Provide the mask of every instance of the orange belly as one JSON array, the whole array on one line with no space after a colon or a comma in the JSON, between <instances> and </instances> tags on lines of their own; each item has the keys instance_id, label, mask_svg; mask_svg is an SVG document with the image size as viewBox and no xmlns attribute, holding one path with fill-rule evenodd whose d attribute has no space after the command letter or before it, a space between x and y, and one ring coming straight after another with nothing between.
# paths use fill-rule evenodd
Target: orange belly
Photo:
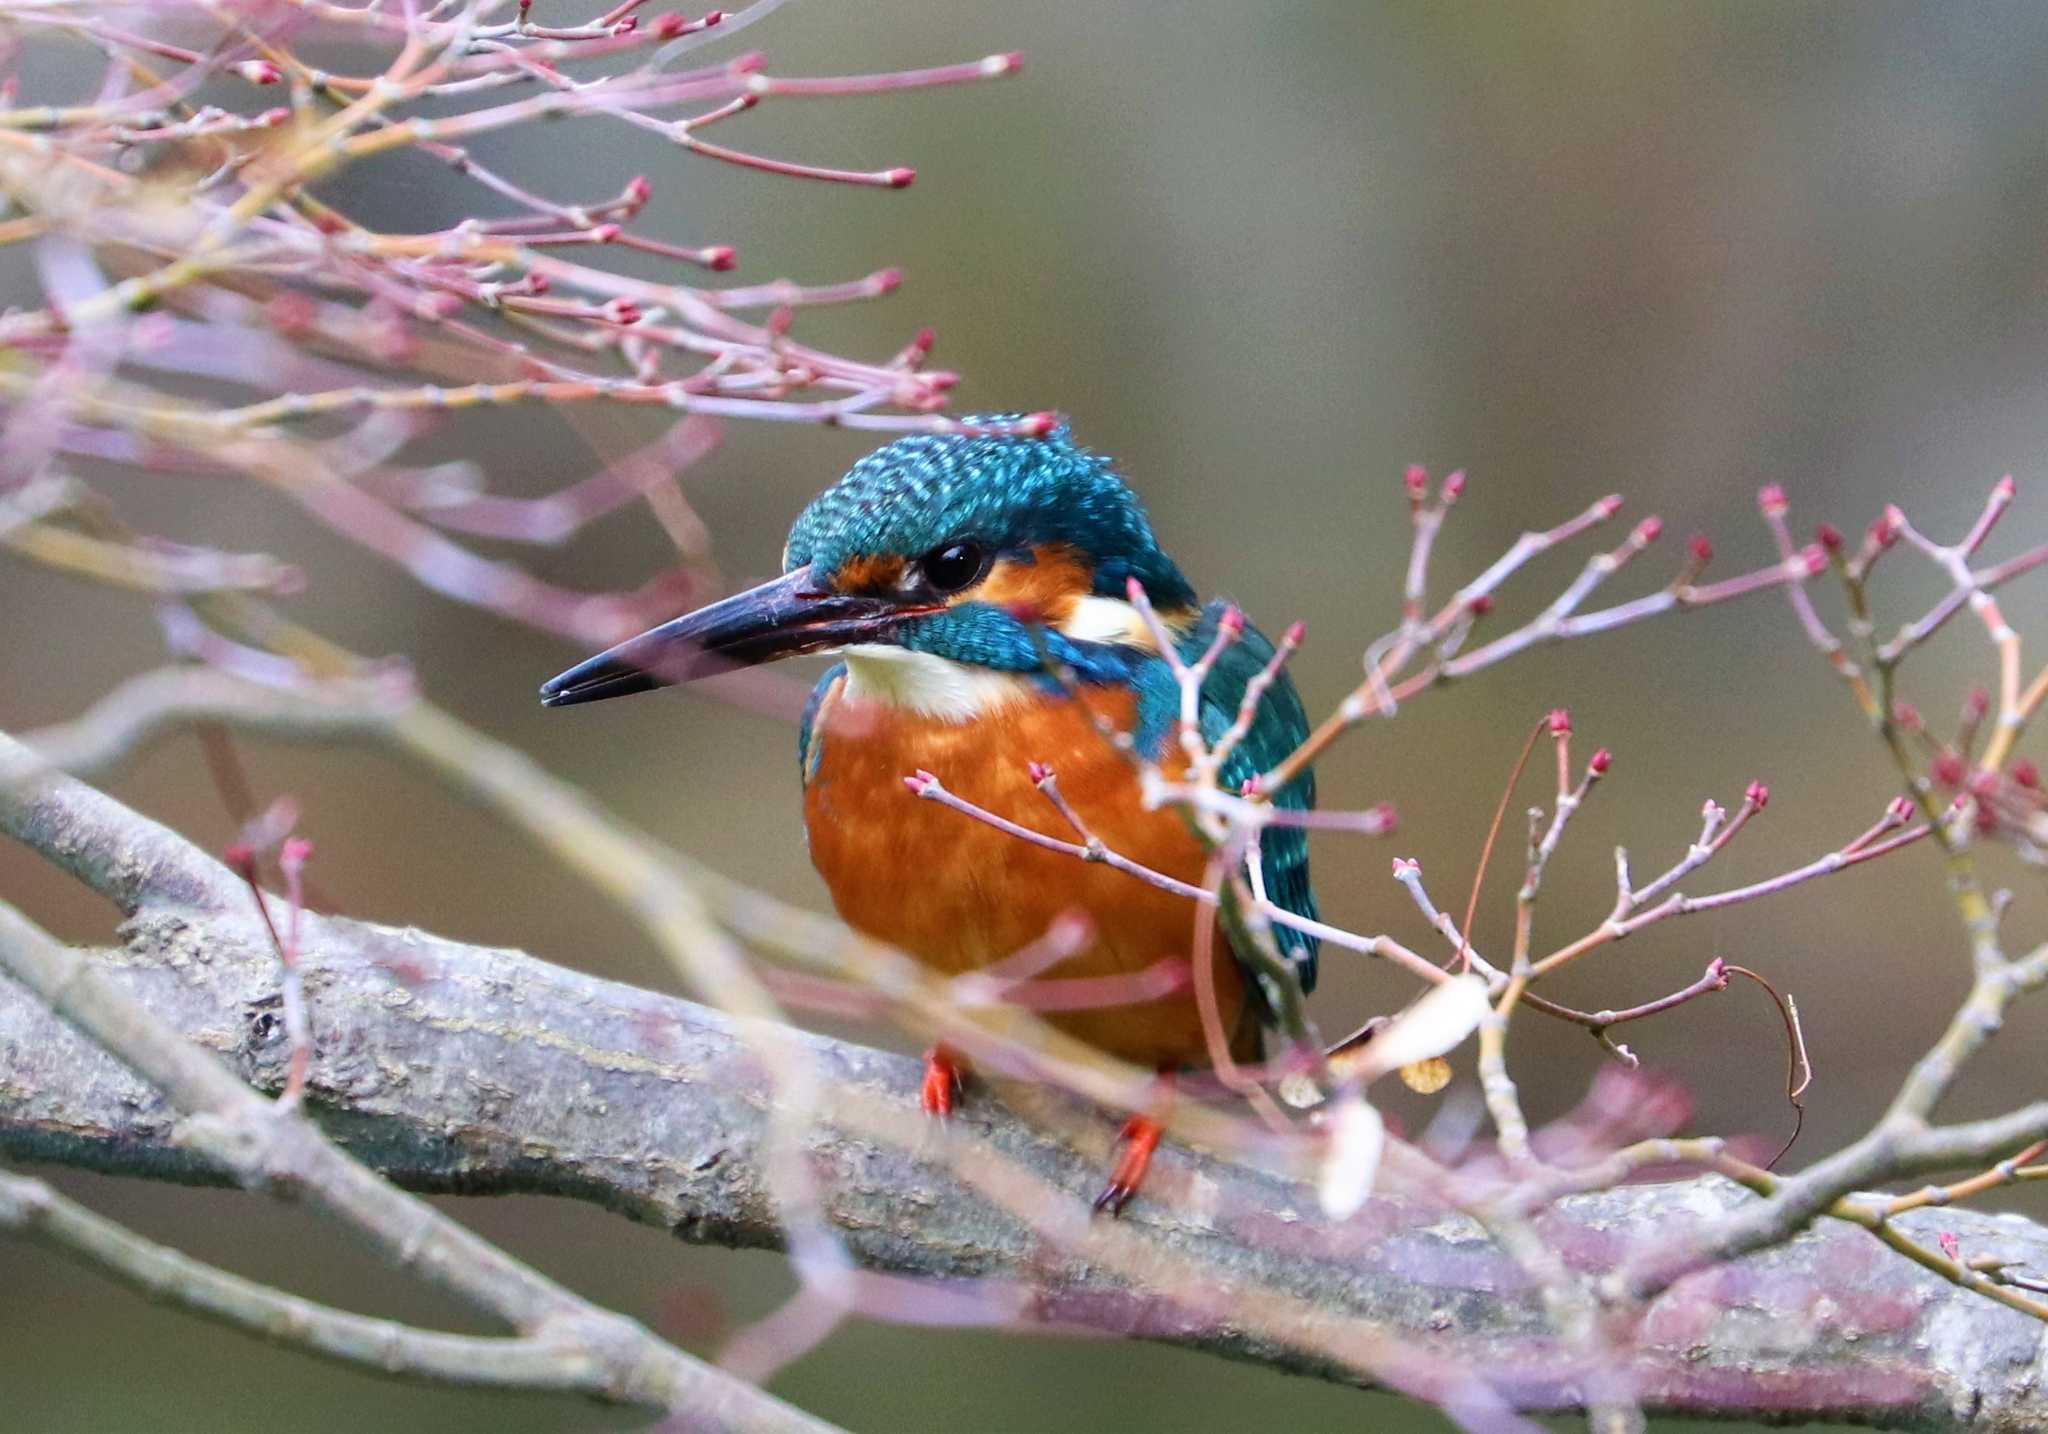
<instances>
[{"instance_id":1,"label":"orange belly","mask_svg":"<svg viewBox=\"0 0 2048 1434\"><path fill-rule=\"evenodd\" d=\"M1165 958L1189 960L1199 912L1195 903L1108 867L1045 849L910 792L903 779L919 769L931 771L955 794L1024 827L1067 841L1076 835L1027 775L1030 761L1054 766L1060 789L1092 831L1113 850L1185 882L1200 883L1206 858L1177 811L1143 809L1135 770L1074 702L1060 698L1019 701L956 724L876 702L847 699L842 676L818 711L816 761L805 785L805 811L811 856L847 924L951 975L993 965L1041 936L1061 912L1079 909L1094 923L1095 944L1043 973L1045 978L1133 976ZM1191 987L1139 1002L1046 1013L1047 1020L1080 1039L1133 1062L1166 1067L1208 1064L1206 1044ZM1223 1025L1240 1057L1256 1051L1257 1035L1240 970L1219 932L1211 947ZM1089 689L1088 703L1124 731L1132 727L1134 699L1120 688Z\"/></svg>"}]
</instances>

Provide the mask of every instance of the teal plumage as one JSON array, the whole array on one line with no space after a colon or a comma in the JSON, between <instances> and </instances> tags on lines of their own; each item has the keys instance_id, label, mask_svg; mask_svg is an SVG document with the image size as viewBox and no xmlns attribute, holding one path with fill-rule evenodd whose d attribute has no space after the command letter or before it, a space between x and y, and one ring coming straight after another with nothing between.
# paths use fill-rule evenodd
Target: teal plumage
<instances>
[{"instance_id":1,"label":"teal plumage","mask_svg":"<svg viewBox=\"0 0 2048 1434\"><path fill-rule=\"evenodd\" d=\"M1295 686L1283 671L1264 693L1246 735L1219 771L1219 782L1228 790L1239 790L1245 781L1272 768L1306 739L1311 728ZM1275 647L1258 628L1246 623L1241 637L1222 652L1202 692L1200 719L1204 741L1214 742L1235 722L1246 686L1272 658ZM1310 880L1308 834L1302 827L1268 826L1261 838L1261 864L1267 895L1276 905L1301 917L1316 919L1319 911ZM1304 994L1313 990L1317 979L1319 940L1305 932L1275 924L1272 932L1281 952L1291 961ZM1308 770L1273 795L1274 807L1297 811L1314 809L1316 797L1313 770ZM1202 623L1180 644L1184 659L1192 661L1206 648L1227 605L1214 601L1204 609Z\"/></svg>"}]
</instances>

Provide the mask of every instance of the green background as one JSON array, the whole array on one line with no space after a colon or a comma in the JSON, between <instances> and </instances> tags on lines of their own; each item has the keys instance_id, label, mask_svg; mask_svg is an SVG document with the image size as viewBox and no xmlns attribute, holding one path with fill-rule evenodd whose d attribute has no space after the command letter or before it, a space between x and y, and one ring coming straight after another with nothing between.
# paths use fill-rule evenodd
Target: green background
<instances>
[{"instance_id":1,"label":"green background","mask_svg":"<svg viewBox=\"0 0 2048 1434\"><path fill-rule=\"evenodd\" d=\"M478 152L563 197L594 199L646 171L657 233L740 248L740 279L830 280L900 263L908 280L893 300L804 317L800 335L875 357L932 323L965 408L1059 408L1142 489L1167 547L1205 592L1233 595L1268 629L1308 619L1296 680L1317 713L1355 682L1359 650L1392 621L1407 544L1402 467L1468 468L1471 486L1437 549L1444 583L1471 576L1526 526L1545 526L1612 490L1672 532L1615 590L1654 588L1692 530L1714 534L1723 576L1770 560L1754 490L1783 481L1802 532L1823 516L1854 532L1894 500L1937 536L1959 533L2003 471L2022 485L1999 552L2048 535L2040 456L2048 427L2047 16L2033 5L1030 5L928 0L879 6L793 4L744 36L790 74L919 66L1023 48L1027 69L1002 85L838 102L774 102L721 132L728 143L822 163L919 168L907 192L852 190L729 171L616 125L578 121L491 138ZM1386 863L1417 856L1441 901L1456 902L1522 732L1548 706L1570 705L1583 743L1612 746L1616 765L1553 868L1540 926L1559 940L1605 914L1615 841L1654 872L1683 850L1702 802L1768 778L1772 806L1714 870L1729 885L1798 865L1868 824L1892 791L1888 765L1779 599L1771 597L1522 657L1354 736L1320 769L1326 805L1395 800L1404 822L1393 840L1318 839L1316 869L1328 919L1427 943ZM824 904L802 854L789 723L697 693L544 714L532 690L576 651L421 592L267 493L160 475L108 482L131 516L175 536L286 555L313 580L294 611L359 650L410 654L431 696L589 788L622 816L798 902ZM51 1431L622 1428L630 1420L569 1402L432 1393L326 1368L175 1318L38 1253L0 1245L0 1427ZM1932 850L1747 907L1666 926L1565 972L1554 993L1578 1005L1623 1007L1686 983L1713 954L1764 970L1798 994L1818 1074L1798 1164L1863 1130L1963 992L1969 972ZM1444 1421L1389 1400L1148 1346L850 1324L774 1388L855 1430L1440 1429ZM322 885L347 909L666 987L673 978L624 917L416 778L357 755L249 746L258 784L302 798ZM584 1207L515 1199L455 1205L467 1220L585 1292L705 1350L790 1288L776 1258L689 1249ZM293 1210L237 1196L57 1175L64 1189L187 1249L356 1308L462 1322ZM0 565L0 727L65 718L159 652L140 604ZM734 582L772 572L789 518L866 446L856 434L742 423L686 482ZM1781 1039L1765 1004L1741 990L1634 1031L1635 1047L1694 1092L1700 1130L1783 1134ZM541 494L646 436L641 415L479 414L428 445L483 461L500 491ZM430 228L483 204L433 165L407 157L350 176L346 196L373 222ZM666 561L656 525L628 511L531 563L566 583L631 587ZM213 845L231 835L191 745L172 743L117 785L118 794ZM1577 1031L1524 1022L1511 1056L1533 1117L1557 1116L1583 1093L1599 1054ZM2039 1093L2040 1012L2026 1009L1951 1101L1956 1115L1990 1113ZM104 937L108 914L15 851L0 849L0 892L71 937ZM1909 671L1906 690L1942 725L1992 663L1967 620ZM1332 1030L1407 999L1393 973L1330 952L1316 1014ZM1892 621L1915 614L1940 588L1914 561L1892 559L1881 587ZM1579 555L1538 563L1504 606L1530 612L1576 570ZM1515 873L1501 862L1477 933L1502 945ZM2020 874L2014 943L2044 934L2039 885ZM2016 623L2048 635L2038 586L2007 601ZM24 99L90 69L29 66ZM0 304L31 300L14 269Z\"/></svg>"}]
</instances>

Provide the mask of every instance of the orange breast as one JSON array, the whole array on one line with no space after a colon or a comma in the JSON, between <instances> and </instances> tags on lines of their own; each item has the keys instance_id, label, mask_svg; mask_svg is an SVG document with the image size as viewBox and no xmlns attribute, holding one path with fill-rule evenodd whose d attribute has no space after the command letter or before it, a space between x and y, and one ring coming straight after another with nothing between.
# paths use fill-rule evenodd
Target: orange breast
<instances>
[{"instance_id":1,"label":"orange breast","mask_svg":"<svg viewBox=\"0 0 2048 1434\"><path fill-rule=\"evenodd\" d=\"M949 722L883 704L846 698L843 676L818 710L817 757L805 787L805 809L811 855L843 920L950 975L987 967L1043 935L1060 912L1079 908L1098 933L1093 946L1043 973L1048 978L1134 975L1164 958L1188 960L1196 928L1197 904L1110 868L1042 848L909 791L903 778L928 769L956 794L1019 825L1071 842L1075 834L1029 778L1028 763L1041 760L1056 768L1060 789L1092 831L1112 849L1185 882L1201 881L1205 855L1177 812L1143 810L1132 763L1109 745L1080 705L1062 697L1015 702L963 722ZM1190 987L1138 1003L1047 1013L1047 1019L1080 1039L1131 1061L1167 1067L1207 1064L1205 1041ZM1257 1049L1242 976L1219 932L1212 946L1221 1014L1239 1055ZM1134 699L1126 690L1089 689L1088 705L1125 731L1132 726Z\"/></svg>"}]
</instances>

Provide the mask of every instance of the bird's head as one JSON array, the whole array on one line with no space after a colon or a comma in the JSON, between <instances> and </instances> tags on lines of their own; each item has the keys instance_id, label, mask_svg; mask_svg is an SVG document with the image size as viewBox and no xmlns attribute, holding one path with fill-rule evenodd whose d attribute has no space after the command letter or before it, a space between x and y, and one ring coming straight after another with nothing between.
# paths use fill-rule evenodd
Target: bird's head
<instances>
[{"instance_id":1,"label":"bird's head","mask_svg":"<svg viewBox=\"0 0 2048 1434\"><path fill-rule=\"evenodd\" d=\"M790 530L781 577L649 630L559 675L541 689L546 705L563 706L636 692L800 653L844 648L879 655L916 654L970 666L1016 672L1036 670L1045 660L1034 632L1054 633L1076 642L1150 644L1125 595L1133 578L1169 619L1191 614L1196 594L1158 545L1143 507L1106 459L1076 446L1063 425L1045 437L915 436L896 440L864 458L804 510ZM1014 417L983 417L979 423L1015 422Z\"/></svg>"}]
</instances>

